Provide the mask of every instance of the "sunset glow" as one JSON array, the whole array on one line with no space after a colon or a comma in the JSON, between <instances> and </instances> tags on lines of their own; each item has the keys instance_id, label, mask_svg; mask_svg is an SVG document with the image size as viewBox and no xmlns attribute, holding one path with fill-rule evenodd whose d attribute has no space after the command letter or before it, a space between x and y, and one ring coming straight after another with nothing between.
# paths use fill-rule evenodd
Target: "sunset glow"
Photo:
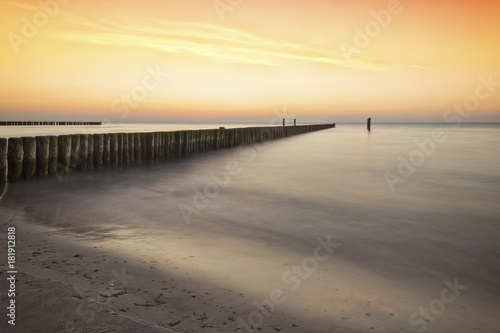
<instances>
[{"instance_id":1,"label":"sunset glow","mask_svg":"<svg viewBox=\"0 0 500 333\"><path fill-rule=\"evenodd\" d=\"M121 116L122 120L154 117L201 118L269 116L274 108L286 106L290 112L300 117L324 116L333 119L363 119L366 115L391 120L401 120L418 118L441 121L447 109L475 95L482 80L494 82L480 90L484 96L467 116L468 121L500 120L500 33L500 1L432 1L428 0L374 1L285 1L243 0L232 6L227 0L157 1L67 1L45 0L41 1L0 1L1 38L0 45L0 120L9 120L28 115L30 119L86 117L90 119Z\"/></svg>"}]
</instances>

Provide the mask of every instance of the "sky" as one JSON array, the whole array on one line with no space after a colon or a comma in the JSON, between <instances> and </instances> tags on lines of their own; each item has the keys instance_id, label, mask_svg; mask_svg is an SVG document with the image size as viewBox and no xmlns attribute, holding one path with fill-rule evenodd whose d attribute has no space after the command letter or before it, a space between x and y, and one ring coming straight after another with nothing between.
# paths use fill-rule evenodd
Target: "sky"
<instances>
[{"instance_id":1,"label":"sky","mask_svg":"<svg viewBox=\"0 0 500 333\"><path fill-rule=\"evenodd\" d=\"M300 119L318 119L331 121L372 119L388 121L445 121L454 116L469 121L500 121L500 1L430 0L357 0L322 1L276 0L156 0L132 1L60 0L22 1L0 0L0 120L97 120L110 117L122 121L157 119L247 119L273 117L278 108Z\"/></svg>"}]
</instances>

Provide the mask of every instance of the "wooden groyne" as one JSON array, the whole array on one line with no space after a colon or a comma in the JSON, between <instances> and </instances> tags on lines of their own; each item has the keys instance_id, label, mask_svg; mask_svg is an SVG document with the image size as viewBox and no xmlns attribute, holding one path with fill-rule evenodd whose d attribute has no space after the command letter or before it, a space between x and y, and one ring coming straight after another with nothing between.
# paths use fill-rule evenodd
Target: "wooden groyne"
<instances>
[{"instance_id":1,"label":"wooden groyne","mask_svg":"<svg viewBox=\"0 0 500 333\"><path fill-rule=\"evenodd\" d=\"M52 126L75 125L102 125L102 121L96 122L74 122L54 121L0 121L0 126Z\"/></svg>"},{"instance_id":2,"label":"wooden groyne","mask_svg":"<svg viewBox=\"0 0 500 333\"><path fill-rule=\"evenodd\" d=\"M326 129L334 128L336 124L324 124L322 125L284 126L276 127L258 127L226 129L187 130L164 132L88 134L11 138L7 139L0 138L0 183L25 179L44 178L52 175L65 174L74 171L87 171L123 167L174 159L202 152L263 142Z\"/></svg>"}]
</instances>

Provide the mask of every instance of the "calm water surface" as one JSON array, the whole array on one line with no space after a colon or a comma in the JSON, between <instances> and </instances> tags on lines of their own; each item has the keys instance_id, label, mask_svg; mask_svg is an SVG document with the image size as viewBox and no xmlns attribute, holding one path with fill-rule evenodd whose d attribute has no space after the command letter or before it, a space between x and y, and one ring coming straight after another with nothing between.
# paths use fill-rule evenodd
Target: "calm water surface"
<instances>
[{"instance_id":1,"label":"calm water surface","mask_svg":"<svg viewBox=\"0 0 500 333\"><path fill-rule=\"evenodd\" d=\"M443 126L439 124L392 125L374 124L370 134L363 125L337 124L337 128L242 148L221 150L151 167L68 175L60 183L57 179L10 184L3 204L26 207L34 222L54 226L68 233L79 233L91 241L120 243L132 258L147 251L150 257L168 257L179 269L193 272L200 281L233 289L259 302L269 299L273 289L282 290L287 300L276 307L285 315L303 319L312 332L334 332L337 327L363 332L500 332L500 162L500 125L464 125L459 128L444 127L438 141L433 141L433 131ZM318 238L335 244L331 254L321 250L322 260L315 259ZM195 265L190 267L180 257L193 254ZM419 311L430 307L430 318ZM251 304L241 311L256 311Z\"/></svg>"}]
</instances>

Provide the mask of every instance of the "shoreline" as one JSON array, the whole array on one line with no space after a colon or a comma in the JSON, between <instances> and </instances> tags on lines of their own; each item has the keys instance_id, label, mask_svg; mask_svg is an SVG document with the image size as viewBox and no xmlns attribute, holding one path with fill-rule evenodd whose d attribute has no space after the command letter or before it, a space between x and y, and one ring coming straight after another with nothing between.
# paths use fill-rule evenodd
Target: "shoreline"
<instances>
[{"instance_id":1,"label":"shoreline","mask_svg":"<svg viewBox=\"0 0 500 333\"><path fill-rule=\"evenodd\" d=\"M166 274L157 268L158 261L146 259L132 263L126 255L115 253L108 248L109 242L95 241L51 227L33 223L22 208L2 204L0 215L3 230L14 225L16 229L17 249L16 302L18 303L15 326L8 325L6 320L1 323L6 332L35 331L40 333L51 332L84 332L95 329L112 329L117 332L196 332L202 330L208 332L246 332L239 323L239 317L247 319L248 313L241 308L250 308L254 305L240 293L218 286L201 285L175 274ZM258 331L267 332L285 331L290 332L312 332L288 315L275 312ZM0 266L1 290L9 290L5 279L7 266L2 262ZM1 304L8 304L7 293L2 293L0 300ZM41 329L40 322L51 322L48 327ZM355 332L350 329L341 332Z\"/></svg>"},{"instance_id":2,"label":"shoreline","mask_svg":"<svg viewBox=\"0 0 500 333\"><path fill-rule=\"evenodd\" d=\"M99 274L97 268L92 271L96 274L91 277L86 273L92 270L87 259L101 255L105 259L116 261L118 258L100 252L98 247L85 246L77 239L71 240L53 228L31 223L23 210L3 205L0 216L3 228L16 227L16 284L14 300L17 304L15 326L2 320L2 325L7 332L13 331L50 332L78 332L97 329L108 329L118 332L173 332L167 328L141 319L139 315L118 309L108 299L118 292L105 283L106 279L105 274ZM6 265L2 262L0 266L0 276L8 276ZM2 293L0 300L3 305L7 300L7 293ZM2 285L2 290L8 290L7 285ZM7 279L1 278L3 284Z\"/></svg>"}]
</instances>

